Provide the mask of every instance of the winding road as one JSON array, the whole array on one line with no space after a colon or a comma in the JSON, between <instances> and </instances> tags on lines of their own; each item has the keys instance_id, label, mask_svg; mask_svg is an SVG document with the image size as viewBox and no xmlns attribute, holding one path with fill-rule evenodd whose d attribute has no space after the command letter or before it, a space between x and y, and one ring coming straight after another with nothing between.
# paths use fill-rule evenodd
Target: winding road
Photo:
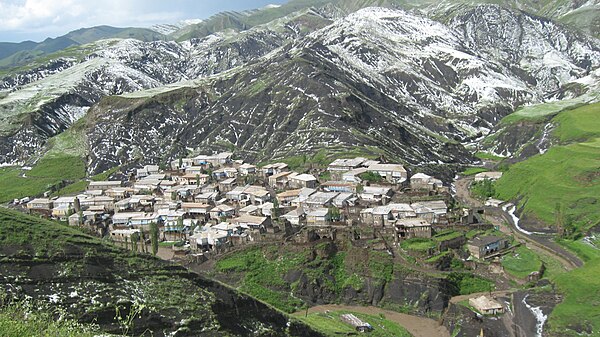
<instances>
[{"instance_id":1,"label":"winding road","mask_svg":"<svg viewBox=\"0 0 600 337\"><path fill-rule=\"evenodd\" d=\"M582 266L583 262L575 255L562 247L552 240L552 236L547 234L525 233L518 228L511 214L501 208L495 207L485 207L488 220L500 228L506 230L525 243L527 247L538 252L548 254L560 262L568 271ZM482 202L471 197L469 187L473 179L472 177L464 177L455 181L456 195L457 200L469 207L476 208L484 207ZM509 224L508 229L504 224Z\"/></svg>"}]
</instances>

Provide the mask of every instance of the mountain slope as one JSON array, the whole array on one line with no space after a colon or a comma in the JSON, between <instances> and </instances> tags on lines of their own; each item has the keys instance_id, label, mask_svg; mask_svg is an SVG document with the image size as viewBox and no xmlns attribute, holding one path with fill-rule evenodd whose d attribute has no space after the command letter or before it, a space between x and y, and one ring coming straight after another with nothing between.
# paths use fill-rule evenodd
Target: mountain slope
<instances>
[{"instance_id":1,"label":"mountain slope","mask_svg":"<svg viewBox=\"0 0 600 337\"><path fill-rule=\"evenodd\" d=\"M318 2L319 8L301 10L241 32L225 31L180 43L163 41L107 40L89 45L87 52L78 47L72 56L59 57L46 65L8 76L2 85L11 92L0 94L0 108L5 126L0 143L3 163L23 163L51 137L64 130L102 97L173 84L171 88L152 92L173 91L177 86L196 87L207 98L181 100L181 94L175 94L177 102L163 94L159 108L171 125L152 141L144 128L155 129L154 125L138 125L139 137L117 135L114 142L145 148L146 152L130 151L126 156L115 149L109 157L99 153L90 163L92 170L133 159L164 160L185 152L184 148L222 149L237 145L247 158L268 159L313 152L328 146L348 150L363 146L380 146L387 156L414 164L441 163L467 164L471 161L461 144L473 142L493 128L500 119L522 105L542 102L546 99L576 98L589 90L575 82L592 69L584 67L582 59L587 54L592 65L600 63L599 40L579 34L551 21L495 5L473 6L464 4L451 6L444 22L436 22L411 12L367 9L335 21L331 26L325 27L346 12L373 3L367 0L340 3ZM85 72L74 83L63 83L57 94L43 96L44 100L27 96L27 91L58 92L43 79L53 74L68 77L64 69L92 62L99 58L124 69L127 79L107 70ZM295 6L302 8L315 3L308 1L295 1L285 6L240 14L239 18L259 17L256 22L278 17ZM174 141L178 146L168 146L163 159L151 154L149 149ZM109 124L94 130L89 150L96 151L95 141L102 138L101 130L113 130ZM120 119L108 105L97 108L93 121L101 120L105 109L116 120ZM226 73L201 83L177 83ZM261 135L235 121L238 117L257 128ZM209 125L197 131L190 128L195 122ZM397 1L378 1L383 6L397 6ZM153 93L141 93L136 96L149 97Z\"/></svg>"},{"instance_id":2,"label":"mountain slope","mask_svg":"<svg viewBox=\"0 0 600 337\"><path fill-rule=\"evenodd\" d=\"M131 39L119 40L104 40L72 50L72 54L63 56L47 64L7 77L1 85L8 89L0 98L0 118L4 122L0 134L0 163L22 162L42 146L47 139L66 129L92 105L102 97L151 88L192 78L203 77L228 70L260 57L296 38L302 37L314 29L327 25L330 21L313 11L303 11L238 34L218 34L199 40L193 40L181 44L163 41L145 42Z\"/></svg>"},{"instance_id":3,"label":"mountain slope","mask_svg":"<svg viewBox=\"0 0 600 337\"><path fill-rule=\"evenodd\" d=\"M81 45L95 42L103 39L114 38L128 38L137 39L143 41L150 41L161 40L165 38L162 34L149 29L139 28L119 28L107 26L96 26L98 27L84 28L77 30L56 38L49 38L39 43L35 43L30 41L19 43L2 43L0 50L0 69L21 66L33 61L39 57L59 51L71 46Z\"/></svg>"},{"instance_id":4,"label":"mountain slope","mask_svg":"<svg viewBox=\"0 0 600 337\"><path fill-rule=\"evenodd\" d=\"M319 334L260 302L241 294L216 282L203 278L183 268L143 255L136 255L95 238L84 235L72 228L0 208L0 289L12 298L28 299L38 305L45 305L63 309L64 313L85 323L94 323L107 333L122 334L126 331L130 334L140 335L150 333L154 336L174 335L183 336L319 336ZM117 320L118 316L125 320L131 317L131 324Z\"/></svg>"},{"instance_id":5,"label":"mountain slope","mask_svg":"<svg viewBox=\"0 0 600 337\"><path fill-rule=\"evenodd\" d=\"M302 40L234 71L202 81L183 84L184 89L171 88L159 94L148 92L104 101L93 109L88 135L90 151L89 170L95 172L136 159L151 162L165 161L182 155L190 148L203 151L235 148L243 158L262 160L313 153L324 147L333 151L350 151L358 147L377 147L388 157L415 165L427 163L467 164L472 160L460 143L469 142L486 133L503 117L522 104L540 101L568 80L584 75L585 71L576 65L578 53L589 53L596 63L600 58L598 41L573 34L546 21L495 6L473 7L457 16L450 27L409 13L378 8L364 9L311 34ZM500 30L508 30L517 21L522 39L513 52L521 58L530 60L520 68L505 61L505 41L501 39L481 40L482 31L473 29L490 16L498 19ZM567 44L558 46L544 40L536 41L540 35L561 33ZM559 64L542 62L548 53L563 61ZM489 13L486 17L476 15L483 12Z\"/></svg>"}]
</instances>

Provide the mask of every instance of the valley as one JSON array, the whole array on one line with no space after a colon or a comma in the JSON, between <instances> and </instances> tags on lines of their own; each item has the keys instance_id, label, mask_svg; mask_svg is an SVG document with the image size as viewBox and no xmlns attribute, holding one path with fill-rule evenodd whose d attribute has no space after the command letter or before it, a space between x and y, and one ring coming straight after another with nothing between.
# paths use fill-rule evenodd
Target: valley
<instances>
[{"instance_id":1,"label":"valley","mask_svg":"<svg viewBox=\"0 0 600 337\"><path fill-rule=\"evenodd\" d=\"M208 18L137 28L91 27L40 42L0 43L0 321L0 336L58 335L195 336L327 336L350 335L395 336L599 336L600 207L598 203L600 130L600 5L599 1L325 0L296 0L242 12L224 12Z\"/></svg>"}]
</instances>

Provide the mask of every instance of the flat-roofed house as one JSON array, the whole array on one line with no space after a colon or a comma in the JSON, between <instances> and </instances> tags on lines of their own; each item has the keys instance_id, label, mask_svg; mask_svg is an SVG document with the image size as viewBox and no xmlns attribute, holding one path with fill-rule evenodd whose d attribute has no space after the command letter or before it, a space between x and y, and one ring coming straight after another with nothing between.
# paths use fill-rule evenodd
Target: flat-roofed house
<instances>
[{"instance_id":1,"label":"flat-roofed house","mask_svg":"<svg viewBox=\"0 0 600 337\"><path fill-rule=\"evenodd\" d=\"M271 197L270 193L264 187L251 185L252 186L246 186L244 193L246 193L249 197L250 202L255 205L262 205L265 203L270 201Z\"/></svg>"},{"instance_id":2,"label":"flat-roofed house","mask_svg":"<svg viewBox=\"0 0 600 337\"><path fill-rule=\"evenodd\" d=\"M306 220L307 226L325 226L330 225L332 220L330 212L328 208L315 208L317 209L309 210L306 214Z\"/></svg>"},{"instance_id":3,"label":"flat-roofed house","mask_svg":"<svg viewBox=\"0 0 600 337\"><path fill-rule=\"evenodd\" d=\"M120 187L122 187L122 182L120 181L90 181L88 185L87 190L100 190L104 191L110 189Z\"/></svg>"},{"instance_id":4,"label":"flat-roofed house","mask_svg":"<svg viewBox=\"0 0 600 337\"><path fill-rule=\"evenodd\" d=\"M442 200L436 200L432 201L415 202L410 205L415 210L416 216L420 218L425 219L434 224L442 223L446 221L446 218L448 210L447 204Z\"/></svg>"},{"instance_id":5,"label":"flat-roofed house","mask_svg":"<svg viewBox=\"0 0 600 337\"><path fill-rule=\"evenodd\" d=\"M358 195L361 199L366 201L377 202L381 201L385 198L389 198L393 193L391 188L382 186L364 186L361 192L358 193Z\"/></svg>"},{"instance_id":6,"label":"flat-roofed house","mask_svg":"<svg viewBox=\"0 0 600 337\"><path fill-rule=\"evenodd\" d=\"M395 224L398 237L401 239L422 238L432 238L432 225L428 221L421 219L412 219L401 219L397 220Z\"/></svg>"},{"instance_id":7,"label":"flat-roofed house","mask_svg":"<svg viewBox=\"0 0 600 337\"><path fill-rule=\"evenodd\" d=\"M314 208L327 207L332 206L334 198L338 196L339 192L316 192L308 197L303 203L310 208Z\"/></svg>"},{"instance_id":8,"label":"flat-roofed house","mask_svg":"<svg viewBox=\"0 0 600 337\"><path fill-rule=\"evenodd\" d=\"M298 174L300 175L296 175L289 177L289 186L292 188L315 188L319 185L318 184L317 178L310 174Z\"/></svg>"},{"instance_id":9,"label":"flat-roofed house","mask_svg":"<svg viewBox=\"0 0 600 337\"><path fill-rule=\"evenodd\" d=\"M256 174L257 170L257 168L255 165L244 163L238 167L239 174L243 176L252 175L252 174Z\"/></svg>"},{"instance_id":10,"label":"flat-roofed house","mask_svg":"<svg viewBox=\"0 0 600 337\"><path fill-rule=\"evenodd\" d=\"M497 301L484 295L474 298L469 298L469 304L479 312L485 315L495 315L504 313L504 306Z\"/></svg>"},{"instance_id":11,"label":"flat-roofed house","mask_svg":"<svg viewBox=\"0 0 600 337\"><path fill-rule=\"evenodd\" d=\"M356 192L357 184L344 181L329 181L322 184L323 189L327 191L334 192L347 192L354 193Z\"/></svg>"},{"instance_id":12,"label":"flat-roofed house","mask_svg":"<svg viewBox=\"0 0 600 337\"><path fill-rule=\"evenodd\" d=\"M138 179L146 177L150 175L159 173L160 169L158 165L147 165L142 168L138 169L136 169L136 178Z\"/></svg>"},{"instance_id":13,"label":"flat-roofed house","mask_svg":"<svg viewBox=\"0 0 600 337\"><path fill-rule=\"evenodd\" d=\"M231 219L230 222L237 225L241 226L243 228L256 229L262 231L270 224L270 218L266 217L247 215L241 215L241 216Z\"/></svg>"},{"instance_id":14,"label":"flat-roofed house","mask_svg":"<svg viewBox=\"0 0 600 337\"><path fill-rule=\"evenodd\" d=\"M35 213L40 214L46 216L51 216L52 212L53 205L53 201L45 198L39 198L29 201L27 204L27 209L31 215L32 214Z\"/></svg>"},{"instance_id":15,"label":"flat-roofed house","mask_svg":"<svg viewBox=\"0 0 600 337\"><path fill-rule=\"evenodd\" d=\"M296 189L294 190L288 190L281 193L277 194L276 198L281 206L290 206L293 200L297 198L300 195L301 189Z\"/></svg>"},{"instance_id":16,"label":"flat-roofed house","mask_svg":"<svg viewBox=\"0 0 600 337\"><path fill-rule=\"evenodd\" d=\"M181 208L182 206L182 209L185 213L195 217L208 215L210 211L213 207L211 205L199 203L182 203Z\"/></svg>"},{"instance_id":17,"label":"flat-roofed house","mask_svg":"<svg viewBox=\"0 0 600 337\"><path fill-rule=\"evenodd\" d=\"M360 167L368 159L360 157L350 159L337 159L332 162L328 166L327 170L333 172L343 173Z\"/></svg>"},{"instance_id":18,"label":"flat-roofed house","mask_svg":"<svg viewBox=\"0 0 600 337\"><path fill-rule=\"evenodd\" d=\"M298 225L303 222L306 218L306 214L303 208L300 207L293 210L281 216L293 225Z\"/></svg>"},{"instance_id":19,"label":"flat-roofed house","mask_svg":"<svg viewBox=\"0 0 600 337\"><path fill-rule=\"evenodd\" d=\"M229 178L219 182L219 190L223 193L225 193L231 191L236 187L237 187L237 179L235 178Z\"/></svg>"},{"instance_id":20,"label":"flat-roofed house","mask_svg":"<svg viewBox=\"0 0 600 337\"><path fill-rule=\"evenodd\" d=\"M398 164L375 164L368 167L368 171L372 172L377 173L382 177L388 181L395 184L399 184L404 182L407 180L408 176L406 169L402 165Z\"/></svg>"},{"instance_id":21,"label":"flat-roofed house","mask_svg":"<svg viewBox=\"0 0 600 337\"><path fill-rule=\"evenodd\" d=\"M270 177L270 176L284 172L290 171L289 167L287 164L283 163L273 163L275 164L271 164L263 166L261 170L262 174L266 177Z\"/></svg>"},{"instance_id":22,"label":"flat-roofed house","mask_svg":"<svg viewBox=\"0 0 600 337\"><path fill-rule=\"evenodd\" d=\"M508 248L508 240L504 238L495 236L485 236L474 238L468 242L467 247L470 252L475 258L479 259L483 258L488 255L495 253L504 249Z\"/></svg>"},{"instance_id":23,"label":"flat-roofed house","mask_svg":"<svg viewBox=\"0 0 600 337\"><path fill-rule=\"evenodd\" d=\"M206 184L209 180L210 178L211 177L205 174L187 173L186 174L180 177L180 178L184 183L185 184L193 186L202 185Z\"/></svg>"},{"instance_id":24,"label":"flat-roofed house","mask_svg":"<svg viewBox=\"0 0 600 337\"><path fill-rule=\"evenodd\" d=\"M410 177L410 185L411 189L416 190L430 191L434 191L442 187L443 187L443 182L440 180L430 176L423 173L418 173Z\"/></svg>"},{"instance_id":25,"label":"flat-roofed house","mask_svg":"<svg viewBox=\"0 0 600 337\"><path fill-rule=\"evenodd\" d=\"M284 189L287 187L289 180L289 176L295 173L296 172L292 172L288 171L289 172L283 172L271 175L268 179L269 185L270 186L275 189Z\"/></svg>"},{"instance_id":26,"label":"flat-roofed house","mask_svg":"<svg viewBox=\"0 0 600 337\"><path fill-rule=\"evenodd\" d=\"M210 210L210 216L212 219L216 219L233 217L235 214L235 208L225 204L221 204L216 206Z\"/></svg>"}]
</instances>

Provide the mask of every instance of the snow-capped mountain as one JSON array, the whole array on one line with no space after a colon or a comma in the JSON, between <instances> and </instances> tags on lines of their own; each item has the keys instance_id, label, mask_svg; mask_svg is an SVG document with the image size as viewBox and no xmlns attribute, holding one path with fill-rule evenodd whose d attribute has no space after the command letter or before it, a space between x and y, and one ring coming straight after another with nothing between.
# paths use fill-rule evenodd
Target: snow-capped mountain
<instances>
[{"instance_id":1,"label":"snow-capped mountain","mask_svg":"<svg viewBox=\"0 0 600 337\"><path fill-rule=\"evenodd\" d=\"M368 8L346 15L352 4L337 5L333 2L319 7L302 10L240 32L226 30L181 42L165 41L112 40L87 46L85 57L61 57L43 65L15 73L4 78L0 98L0 114L5 126L0 132L0 162L22 162L40 148L48 138L65 130L91 107L87 135L90 154L89 170L94 171L140 159L157 162L180 156L190 148L207 151L235 146L242 156L264 159L311 153L323 148L344 150L371 145L386 155L411 164L464 164L472 160L462 144L473 141L492 129L502 117L512 112L520 105L541 102L545 99L579 95L584 92L563 89L584 77L600 63L600 42L594 38L574 31L550 20L498 5L456 5L449 9L452 14L439 21L424 16L438 17L441 9L422 11L379 8ZM136 92L131 96L109 99L96 104L103 96Z\"/></svg>"},{"instance_id":2,"label":"snow-capped mountain","mask_svg":"<svg viewBox=\"0 0 600 337\"><path fill-rule=\"evenodd\" d=\"M361 146L372 146L390 156L417 166L426 163L467 164L471 158L461 145L486 133L503 117L522 104L541 101L556 90L556 86L584 75L586 70L577 66L580 56L589 55L598 65L600 46L597 40L570 33L546 21L491 5L471 8L447 25L403 11L380 8L363 9L240 68L160 94L136 94L135 99L123 98L116 103L120 107L129 105L130 109L114 113L113 102L95 107L92 113L97 123L89 135L91 151L90 168L95 171L134 160L132 152L148 161L160 161L157 152L173 159L191 148L203 150L235 147L242 156L260 160L312 153L322 148L348 150ZM502 24L511 25L522 20L522 42L516 45L514 54L529 61L521 67L506 60L504 41L479 40L473 27L490 19L474 15L487 9ZM556 44L534 38L546 34L553 33L566 43ZM563 65L544 61L545 54L563 60ZM138 120L147 121L150 114L157 121L151 126ZM499 30L509 32L501 24Z\"/></svg>"},{"instance_id":3,"label":"snow-capped mountain","mask_svg":"<svg viewBox=\"0 0 600 337\"><path fill-rule=\"evenodd\" d=\"M260 57L299 37L306 35L313 29L327 25L330 21L311 10L300 12L238 34L223 32L200 39L194 39L180 43L172 41L160 41L144 42L132 39L117 39L105 40L81 47L80 51L76 56L60 57L45 64L5 77L0 85L0 119L5 125L0 131L0 163L16 163L21 162L37 151L47 139L63 131L84 114L77 113L66 116L61 111L74 111L74 108L62 108L72 102L77 111L85 111L103 97L141 90L215 74L244 64Z\"/></svg>"}]
</instances>

